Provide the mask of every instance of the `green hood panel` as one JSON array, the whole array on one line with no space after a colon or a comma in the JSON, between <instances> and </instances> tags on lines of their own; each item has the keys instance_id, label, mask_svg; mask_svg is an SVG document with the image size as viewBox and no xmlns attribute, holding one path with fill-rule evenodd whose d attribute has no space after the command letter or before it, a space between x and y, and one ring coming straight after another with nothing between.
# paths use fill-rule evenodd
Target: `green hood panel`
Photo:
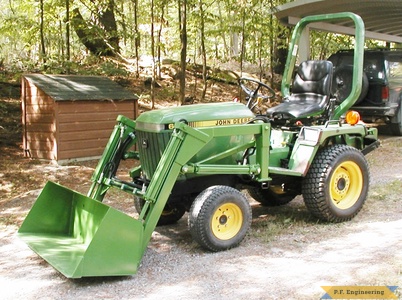
<instances>
[{"instance_id":1,"label":"green hood panel","mask_svg":"<svg viewBox=\"0 0 402 300\"><path fill-rule=\"evenodd\" d=\"M217 126L236 124L242 124L247 122L255 116L244 104L233 102L225 102L223 103L218 103L198 104L164 108L164 109L149 111L141 114L136 121L136 129L147 131L160 131L170 129L172 129L175 122L185 120L189 125L194 127Z\"/></svg>"}]
</instances>

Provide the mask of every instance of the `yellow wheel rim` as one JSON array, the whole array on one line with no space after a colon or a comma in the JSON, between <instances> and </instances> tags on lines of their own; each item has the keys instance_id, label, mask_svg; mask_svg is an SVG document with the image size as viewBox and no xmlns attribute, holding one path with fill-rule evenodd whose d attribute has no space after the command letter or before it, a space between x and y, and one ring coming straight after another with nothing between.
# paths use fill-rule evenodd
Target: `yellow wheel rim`
<instances>
[{"instance_id":1,"label":"yellow wheel rim","mask_svg":"<svg viewBox=\"0 0 402 300\"><path fill-rule=\"evenodd\" d=\"M218 207L214 213L212 217L211 223L212 231L216 238L223 240L228 240L236 236L240 230L242 226L243 222L243 216L240 207L233 203L225 203Z\"/></svg>"},{"instance_id":2,"label":"yellow wheel rim","mask_svg":"<svg viewBox=\"0 0 402 300\"><path fill-rule=\"evenodd\" d=\"M335 170L331 178L330 183L330 195L331 199L337 208L342 209L347 209L353 206L358 200L361 194L363 187L363 175L361 170L359 166L354 162L350 161L346 161L339 165Z\"/></svg>"}]
</instances>

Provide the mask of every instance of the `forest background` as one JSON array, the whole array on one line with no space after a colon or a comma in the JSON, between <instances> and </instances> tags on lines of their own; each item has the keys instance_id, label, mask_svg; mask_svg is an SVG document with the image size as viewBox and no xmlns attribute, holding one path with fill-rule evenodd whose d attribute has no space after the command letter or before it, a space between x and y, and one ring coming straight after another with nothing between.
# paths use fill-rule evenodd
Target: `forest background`
<instances>
[{"instance_id":1,"label":"forest background","mask_svg":"<svg viewBox=\"0 0 402 300\"><path fill-rule=\"evenodd\" d=\"M151 66L151 87L149 92L153 108L155 99L155 85L162 76L161 71L163 62L173 63L177 71L173 75L173 79L178 82L176 91L178 104L183 104L186 100L186 70L193 68L202 80L201 103L204 99L208 86L207 82L214 70L229 62L236 62L242 74L245 65L254 65L256 75L259 79L274 85L275 74L282 74L291 30L281 25L273 15L276 6L292 1L280 0L177 0L173 1L163 0L1 0L0 5L0 81L19 81L22 73L32 72L58 74L77 74L115 76L139 78L143 64ZM311 32L311 58L320 59L325 58L338 49L350 48L353 42L351 37L323 32ZM366 43L377 44L371 40Z\"/></svg>"}]
</instances>

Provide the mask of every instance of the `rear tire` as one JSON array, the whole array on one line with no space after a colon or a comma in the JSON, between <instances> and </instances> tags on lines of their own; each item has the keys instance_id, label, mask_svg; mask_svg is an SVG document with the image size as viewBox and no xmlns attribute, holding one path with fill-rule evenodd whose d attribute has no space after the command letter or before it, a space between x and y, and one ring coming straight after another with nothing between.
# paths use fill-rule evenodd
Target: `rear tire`
<instances>
[{"instance_id":1,"label":"rear tire","mask_svg":"<svg viewBox=\"0 0 402 300\"><path fill-rule=\"evenodd\" d=\"M228 186L211 186L197 196L191 207L188 222L189 230L194 240L206 249L215 252L229 249L235 247L244 239L251 224L252 218L251 207L246 197L236 189Z\"/></svg>"},{"instance_id":2,"label":"rear tire","mask_svg":"<svg viewBox=\"0 0 402 300\"><path fill-rule=\"evenodd\" d=\"M251 197L261 204L261 205L269 207L281 206L286 204L293 200L296 196L296 194L289 192L275 192L271 187L267 189L263 189L258 187L251 187L247 189Z\"/></svg>"},{"instance_id":3,"label":"rear tire","mask_svg":"<svg viewBox=\"0 0 402 300\"><path fill-rule=\"evenodd\" d=\"M164 208L160 217L157 224L159 226L168 225L173 224L180 220L185 213L185 207L183 206L171 204L168 201ZM138 213L140 214L145 203L145 200L139 197L135 196L134 197L134 205Z\"/></svg>"},{"instance_id":4,"label":"rear tire","mask_svg":"<svg viewBox=\"0 0 402 300\"><path fill-rule=\"evenodd\" d=\"M340 222L352 219L361 209L367 197L369 184L369 171L367 162L363 154L355 148L345 145L335 145L321 150L316 156L303 182L302 191L305 203L310 212L321 220L333 222Z\"/></svg>"}]
</instances>

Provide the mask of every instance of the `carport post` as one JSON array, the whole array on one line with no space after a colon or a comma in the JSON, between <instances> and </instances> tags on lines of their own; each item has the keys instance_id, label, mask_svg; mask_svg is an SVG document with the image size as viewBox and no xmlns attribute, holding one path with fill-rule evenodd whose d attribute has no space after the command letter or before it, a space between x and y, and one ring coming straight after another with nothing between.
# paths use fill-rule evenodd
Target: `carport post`
<instances>
[{"instance_id":1,"label":"carport post","mask_svg":"<svg viewBox=\"0 0 402 300\"><path fill-rule=\"evenodd\" d=\"M302 62L310 59L310 40L309 36L310 32L309 26L306 26L303 30L301 34L300 42L299 43L299 59L298 63L300 64Z\"/></svg>"}]
</instances>

